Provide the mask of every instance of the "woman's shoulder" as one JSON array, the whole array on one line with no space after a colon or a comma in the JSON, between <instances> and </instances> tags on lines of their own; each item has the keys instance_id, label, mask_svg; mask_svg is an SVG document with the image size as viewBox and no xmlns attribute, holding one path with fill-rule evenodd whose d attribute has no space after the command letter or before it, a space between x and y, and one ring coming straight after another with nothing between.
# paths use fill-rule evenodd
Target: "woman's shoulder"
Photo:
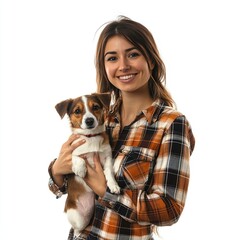
<instances>
[{"instance_id":1,"label":"woman's shoulder","mask_svg":"<svg viewBox=\"0 0 240 240\"><path fill-rule=\"evenodd\" d=\"M156 115L155 121L161 122L159 123L161 124L159 125L164 126L165 129L168 129L173 123L185 125L185 124L190 126L186 116L180 111L175 108L170 106L162 105L163 106L159 106L159 113L157 117Z\"/></svg>"},{"instance_id":2,"label":"woman's shoulder","mask_svg":"<svg viewBox=\"0 0 240 240\"><path fill-rule=\"evenodd\" d=\"M155 118L156 118L161 121L171 121L179 117L181 117L185 118L185 115L181 112L179 111L174 107L169 106L164 103L157 103L156 106L157 108L155 114Z\"/></svg>"},{"instance_id":3,"label":"woman's shoulder","mask_svg":"<svg viewBox=\"0 0 240 240\"><path fill-rule=\"evenodd\" d=\"M170 106L166 106L166 104L163 108L162 113L162 115L166 115L179 116L184 116L184 114L175 108Z\"/></svg>"}]
</instances>

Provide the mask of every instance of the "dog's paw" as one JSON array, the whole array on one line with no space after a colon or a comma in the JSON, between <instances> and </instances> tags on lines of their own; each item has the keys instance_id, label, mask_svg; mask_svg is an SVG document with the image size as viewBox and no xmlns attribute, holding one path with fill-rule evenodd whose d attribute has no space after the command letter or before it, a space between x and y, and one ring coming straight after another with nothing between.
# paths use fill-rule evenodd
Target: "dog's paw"
<instances>
[{"instance_id":1,"label":"dog's paw","mask_svg":"<svg viewBox=\"0 0 240 240\"><path fill-rule=\"evenodd\" d=\"M80 177L83 178L85 177L87 170L85 161L82 159L74 159L72 169L75 174Z\"/></svg>"},{"instance_id":2,"label":"dog's paw","mask_svg":"<svg viewBox=\"0 0 240 240\"><path fill-rule=\"evenodd\" d=\"M75 174L82 178L84 178L86 176L86 172L87 172L86 166L82 166L82 168L75 172Z\"/></svg>"},{"instance_id":3,"label":"dog's paw","mask_svg":"<svg viewBox=\"0 0 240 240\"><path fill-rule=\"evenodd\" d=\"M120 193L120 187L115 183L111 184L108 185L108 186L111 192L111 193L118 194Z\"/></svg>"}]
</instances>

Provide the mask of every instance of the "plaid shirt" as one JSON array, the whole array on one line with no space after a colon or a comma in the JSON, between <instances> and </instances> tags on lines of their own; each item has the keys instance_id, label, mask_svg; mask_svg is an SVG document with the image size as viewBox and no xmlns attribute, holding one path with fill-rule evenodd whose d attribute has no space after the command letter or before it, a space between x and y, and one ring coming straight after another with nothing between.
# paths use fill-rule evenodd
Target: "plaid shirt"
<instances>
[{"instance_id":1,"label":"plaid shirt","mask_svg":"<svg viewBox=\"0 0 240 240\"><path fill-rule=\"evenodd\" d=\"M108 188L104 198L97 198L94 216L90 224L78 239L128 239L140 240L152 238L152 226L162 226L171 225L177 222L184 208L187 192L189 180L189 162L190 156L194 148L195 140L190 125L185 116L173 109L162 104L157 100L147 109L139 114L133 123L121 130L119 111L120 104L116 104L110 113L107 129L109 134L113 150L114 168L116 171L116 179L122 190L121 194L117 195L111 193Z\"/></svg>"}]
</instances>

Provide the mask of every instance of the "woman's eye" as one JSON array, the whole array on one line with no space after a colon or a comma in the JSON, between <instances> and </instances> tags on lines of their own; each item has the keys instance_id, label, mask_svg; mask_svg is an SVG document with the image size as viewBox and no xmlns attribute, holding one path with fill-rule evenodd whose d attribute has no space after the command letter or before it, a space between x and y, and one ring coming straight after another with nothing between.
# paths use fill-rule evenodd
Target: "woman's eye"
<instances>
[{"instance_id":1,"label":"woman's eye","mask_svg":"<svg viewBox=\"0 0 240 240\"><path fill-rule=\"evenodd\" d=\"M141 55L137 52L132 52L134 53L130 53L129 56L130 58L134 58L139 56Z\"/></svg>"},{"instance_id":2,"label":"woman's eye","mask_svg":"<svg viewBox=\"0 0 240 240\"><path fill-rule=\"evenodd\" d=\"M80 109L76 109L74 112L74 114L78 115L81 114L81 110Z\"/></svg>"},{"instance_id":3,"label":"woman's eye","mask_svg":"<svg viewBox=\"0 0 240 240\"><path fill-rule=\"evenodd\" d=\"M113 56L111 57L109 57L105 60L110 61L115 61L117 58Z\"/></svg>"}]
</instances>

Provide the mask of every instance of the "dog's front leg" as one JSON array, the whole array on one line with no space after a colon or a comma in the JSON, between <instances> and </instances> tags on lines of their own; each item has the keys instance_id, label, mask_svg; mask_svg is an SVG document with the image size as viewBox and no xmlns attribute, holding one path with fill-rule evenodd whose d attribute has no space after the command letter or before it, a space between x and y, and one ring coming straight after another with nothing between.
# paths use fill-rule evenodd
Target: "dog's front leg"
<instances>
[{"instance_id":1,"label":"dog's front leg","mask_svg":"<svg viewBox=\"0 0 240 240\"><path fill-rule=\"evenodd\" d=\"M106 177L107 185L112 193L119 194L120 192L120 188L117 183L115 179L114 174L112 162L112 158L109 156L105 157L105 161L103 161L103 166L105 177Z\"/></svg>"},{"instance_id":2,"label":"dog's front leg","mask_svg":"<svg viewBox=\"0 0 240 240\"><path fill-rule=\"evenodd\" d=\"M86 164L84 159L78 156L74 155L72 157L72 169L75 174L82 178L84 178L86 174L87 170Z\"/></svg>"}]
</instances>

